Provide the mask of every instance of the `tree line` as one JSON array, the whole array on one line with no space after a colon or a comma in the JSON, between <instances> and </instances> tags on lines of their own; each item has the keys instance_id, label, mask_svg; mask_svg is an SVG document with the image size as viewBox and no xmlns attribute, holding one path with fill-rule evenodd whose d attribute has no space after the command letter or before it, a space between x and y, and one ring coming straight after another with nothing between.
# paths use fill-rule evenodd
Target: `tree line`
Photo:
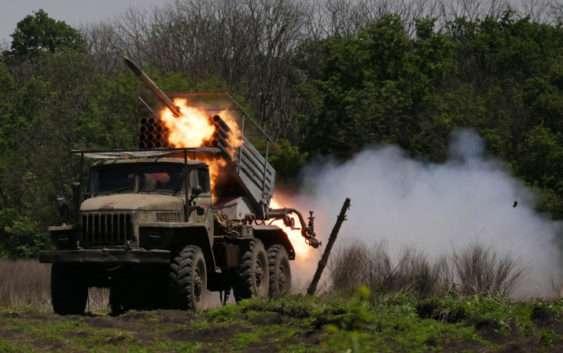
<instances>
[{"instance_id":1,"label":"tree line","mask_svg":"<svg viewBox=\"0 0 563 353\"><path fill-rule=\"evenodd\" d=\"M292 182L308 159L328 155L344 160L369 145L390 143L399 145L414 157L439 162L447 157L447 141L453 128L472 127L485 138L488 149L539 194L538 209L557 219L563 218L563 6L558 2L534 0L516 4L503 1L377 0L302 2L290 0L266 0L214 1L180 0L147 12L131 10L116 20L76 29L40 10L20 20L12 35L12 41L0 56L0 252L11 257L29 257L46 244L45 227L57 219L55 195L70 194L69 182L76 178L77 162L69 153L73 147L135 147L138 120L148 114L136 98L146 93L121 63L123 53L141 64L166 91L223 89L233 92L256 120L271 132L277 142L271 159L286 184Z\"/></svg>"}]
</instances>

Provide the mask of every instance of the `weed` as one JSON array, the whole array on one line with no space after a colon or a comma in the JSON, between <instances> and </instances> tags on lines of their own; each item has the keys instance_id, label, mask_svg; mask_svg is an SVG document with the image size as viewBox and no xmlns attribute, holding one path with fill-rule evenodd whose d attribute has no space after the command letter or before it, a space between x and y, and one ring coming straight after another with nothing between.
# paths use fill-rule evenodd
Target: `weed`
<instances>
[{"instance_id":1,"label":"weed","mask_svg":"<svg viewBox=\"0 0 563 353\"><path fill-rule=\"evenodd\" d=\"M366 286L374 293L381 294L410 293L423 298L449 295L453 293L464 295L483 294L481 295L509 296L522 277L523 271L510 256L498 256L492 249L476 244L471 245L459 252L454 252L450 257L446 256L434 261L424 254L413 249L406 248L394 261L383 243L376 244L372 249L362 244L358 243L340 250L335 254L330 265L333 291L346 295L352 293L361 286Z\"/></svg>"},{"instance_id":2,"label":"weed","mask_svg":"<svg viewBox=\"0 0 563 353\"><path fill-rule=\"evenodd\" d=\"M500 257L490 248L486 248L479 244L473 244L460 253L454 252L453 259L454 264L458 281L458 291L464 295L472 295L477 294L507 296L511 293L517 283L523 275L523 271L509 255Z\"/></svg>"}]
</instances>

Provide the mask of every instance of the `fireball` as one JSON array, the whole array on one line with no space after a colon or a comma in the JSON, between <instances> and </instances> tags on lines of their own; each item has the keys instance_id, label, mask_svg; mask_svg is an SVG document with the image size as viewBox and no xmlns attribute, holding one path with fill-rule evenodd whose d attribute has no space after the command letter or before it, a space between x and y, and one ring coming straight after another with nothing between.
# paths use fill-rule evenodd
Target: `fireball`
<instances>
[{"instance_id":1,"label":"fireball","mask_svg":"<svg viewBox=\"0 0 563 353\"><path fill-rule=\"evenodd\" d=\"M161 118L169 132L168 142L174 147L183 148L183 147L190 148L200 147L212 140L215 130L215 126L210 122L209 115L204 110L194 107L188 105L187 99L174 99L174 103L179 109L182 115L177 118L174 115L168 108L163 109L161 113Z\"/></svg>"},{"instance_id":2,"label":"fireball","mask_svg":"<svg viewBox=\"0 0 563 353\"><path fill-rule=\"evenodd\" d=\"M234 150L242 145L244 141L242 132L238 123L236 119L229 110L223 110L218 114L227 125L229 127L230 131L228 142L231 148L229 152L233 157L234 154Z\"/></svg>"},{"instance_id":3,"label":"fireball","mask_svg":"<svg viewBox=\"0 0 563 353\"><path fill-rule=\"evenodd\" d=\"M208 112L202 109L196 107L190 106L187 99L177 98L173 102L179 109L182 115L177 118L168 108L164 108L161 112L160 117L169 132L168 137L168 143L172 146L179 148L194 148L206 146L213 140L216 128L212 121ZM225 110L218 114L229 127L230 131L229 138L230 149L227 152L233 156L236 148L240 147L243 142L242 133L236 119L231 115L229 111ZM227 164L226 160L221 157L201 156L195 157L208 165L210 173L210 181L213 198L216 194L215 189L219 177L223 172Z\"/></svg>"}]
</instances>

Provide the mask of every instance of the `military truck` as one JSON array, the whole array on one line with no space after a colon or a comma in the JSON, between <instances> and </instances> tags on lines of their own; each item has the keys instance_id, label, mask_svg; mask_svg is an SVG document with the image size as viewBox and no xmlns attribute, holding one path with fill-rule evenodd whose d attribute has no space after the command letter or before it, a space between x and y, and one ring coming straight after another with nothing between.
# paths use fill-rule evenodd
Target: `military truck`
<instances>
[{"instance_id":1,"label":"military truck","mask_svg":"<svg viewBox=\"0 0 563 353\"><path fill-rule=\"evenodd\" d=\"M88 169L87 182L73 183L72 206L60 197L61 215L66 220L60 225L48 227L55 250L41 252L40 261L52 264L51 283L52 305L57 314L82 314L86 309L89 287L109 288L111 313L118 314L130 309L142 310L160 308L199 309L205 307L210 292L219 292L222 301L226 302L232 290L237 301L254 296L277 297L289 293L291 286L290 261L295 259L295 251L286 231L271 222L279 219L288 227L299 229L309 245L318 247L312 214L307 222L296 209L273 209L269 207L275 184L275 170L264 155L250 141L248 131L258 131L263 145L267 146L270 139L246 114L240 114L238 122L241 126L243 143L237 147L229 146L229 127L216 112L239 107L227 94L220 99L222 106L213 106L209 101L209 94L173 94L171 98L163 92L133 63L127 62L166 108L176 96L189 97L191 104L200 105L210 114L209 119L217 127L214 139L204 146L193 148L174 148L167 143L165 129L156 115L143 119L140 128L139 148L124 150L78 150L73 152L80 158L80 170ZM209 161L224 160L221 176L210 180Z\"/></svg>"}]
</instances>

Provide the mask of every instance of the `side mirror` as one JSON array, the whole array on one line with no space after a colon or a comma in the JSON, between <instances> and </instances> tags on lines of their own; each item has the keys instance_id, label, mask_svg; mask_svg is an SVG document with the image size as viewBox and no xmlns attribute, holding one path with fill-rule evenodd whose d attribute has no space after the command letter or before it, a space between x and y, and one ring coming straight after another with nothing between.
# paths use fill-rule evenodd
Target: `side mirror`
<instances>
[{"instance_id":1,"label":"side mirror","mask_svg":"<svg viewBox=\"0 0 563 353\"><path fill-rule=\"evenodd\" d=\"M190 198L188 202L189 205L193 205L192 204L194 200L194 199L202 193L202 188L199 186L195 186L191 188L191 194Z\"/></svg>"},{"instance_id":2,"label":"side mirror","mask_svg":"<svg viewBox=\"0 0 563 353\"><path fill-rule=\"evenodd\" d=\"M57 196L56 199L59 214L63 222L67 222L70 221L71 217L71 213L70 206L67 200L64 196Z\"/></svg>"},{"instance_id":3,"label":"side mirror","mask_svg":"<svg viewBox=\"0 0 563 353\"><path fill-rule=\"evenodd\" d=\"M82 200L81 189L81 184L78 182L73 182L72 185L72 191L73 195L72 196L73 210L73 214L75 221L79 221L80 209L80 205Z\"/></svg>"},{"instance_id":4,"label":"side mirror","mask_svg":"<svg viewBox=\"0 0 563 353\"><path fill-rule=\"evenodd\" d=\"M202 193L203 191L201 187L202 186L198 186L200 185L192 187L191 194L192 192L192 198L195 197L196 197Z\"/></svg>"}]
</instances>

